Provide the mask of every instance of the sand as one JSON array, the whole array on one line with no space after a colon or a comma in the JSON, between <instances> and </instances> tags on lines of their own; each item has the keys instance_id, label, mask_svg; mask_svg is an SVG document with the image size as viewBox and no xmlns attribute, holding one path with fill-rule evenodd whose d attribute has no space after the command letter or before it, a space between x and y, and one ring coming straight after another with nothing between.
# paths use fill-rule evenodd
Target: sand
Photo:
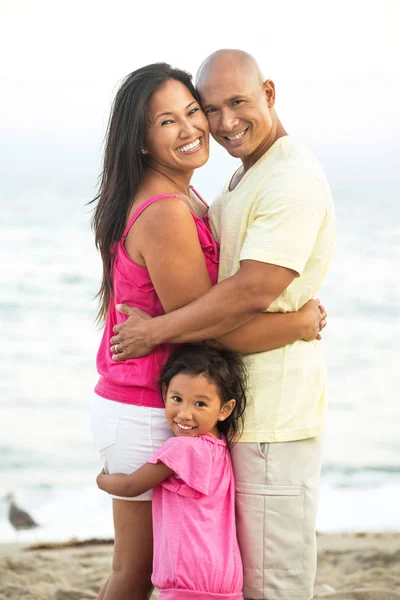
<instances>
[{"instance_id":1,"label":"sand","mask_svg":"<svg viewBox=\"0 0 400 600\"><path fill-rule=\"evenodd\" d=\"M110 571L112 551L112 544L106 540L90 540L86 542L70 542L66 544L44 544L28 547L20 545L0 545L0 600L84 600L95 599L100 586ZM315 599L327 598L333 600L400 600L400 534L395 533L375 534L360 534L323 534L318 536L319 552L319 560Z\"/></svg>"}]
</instances>

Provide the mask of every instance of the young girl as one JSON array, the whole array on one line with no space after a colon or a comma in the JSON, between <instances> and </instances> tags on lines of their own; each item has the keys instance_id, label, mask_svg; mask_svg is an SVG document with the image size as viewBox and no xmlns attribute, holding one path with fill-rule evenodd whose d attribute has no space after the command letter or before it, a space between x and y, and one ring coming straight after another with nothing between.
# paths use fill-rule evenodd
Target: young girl
<instances>
[{"instance_id":1,"label":"young girl","mask_svg":"<svg viewBox=\"0 0 400 600\"><path fill-rule=\"evenodd\" d=\"M168 423L175 436L168 439L146 464L133 473L108 475L103 472L97 477L97 484L102 490L117 496L134 497L154 488L152 505L154 535L153 584L160 589L160 600L208 600L217 599L242 600L242 564L236 536L235 513L235 485L228 446L233 443L240 433L246 402L245 392L246 382L245 367L239 355L226 350L216 350L202 346L186 346L176 351L169 359L162 372L160 384Z\"/></svg>"}]
</instances>

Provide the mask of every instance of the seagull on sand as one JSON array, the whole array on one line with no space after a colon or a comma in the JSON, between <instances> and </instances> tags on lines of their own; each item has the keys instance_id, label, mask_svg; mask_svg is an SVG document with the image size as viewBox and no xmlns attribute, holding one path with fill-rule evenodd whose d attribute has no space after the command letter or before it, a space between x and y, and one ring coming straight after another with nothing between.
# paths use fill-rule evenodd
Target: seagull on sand
<instances>
[{"instance_id":1,"label":"seagull on sand","mask_svg":"<svg viewBox=\"0 0 400 600\"><path fill-rule=\"evenodd\" d=\"M39 526L29 514L25 511L18 507L16 503L14 494L10 493L4 498L9 502L9 508L8 517L11 524L17 532L18 539L19 537L19 530L29 530L35 528Z\"/></svg>"}]
</instances>

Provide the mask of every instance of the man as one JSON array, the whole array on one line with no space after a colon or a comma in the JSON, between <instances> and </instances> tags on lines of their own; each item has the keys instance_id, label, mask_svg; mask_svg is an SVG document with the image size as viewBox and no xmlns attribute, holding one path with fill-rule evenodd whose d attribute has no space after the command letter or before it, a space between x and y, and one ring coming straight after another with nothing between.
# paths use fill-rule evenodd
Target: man
<instances>
[{"instance_id":1,"label":"man","mask_svg":"<svg viewBox=\"0 0 400 600\"><path fill-rule=\"evenodd\" d=\"M297 310L317 292L325 276L333 249L335 224L331 194L322 170L314 156L288 136L275 111L275 87L271 80L264 81L259 68L251 56L239 50L220 50L206 59L198 73L197 86L213 137L233 156L241 159L242 165L209 210L214 233L221 244L219 283L206 294L186 307L152 320L135 309L123 307L122 312L133 316L115 330L120 334L111 339L116 360L145 354L160 343L195 342L221 336L263 311L284 312ZM317 343L300 341L277 350L247 356L250 399L243 436L232 451L237 487L237 514L238 534L244 566L244 597L250 599L311 600L316 569L316 545L315 530L321 458L321 435L324 429L325 399L325 368Z\"/></svg>"}]
</instances>

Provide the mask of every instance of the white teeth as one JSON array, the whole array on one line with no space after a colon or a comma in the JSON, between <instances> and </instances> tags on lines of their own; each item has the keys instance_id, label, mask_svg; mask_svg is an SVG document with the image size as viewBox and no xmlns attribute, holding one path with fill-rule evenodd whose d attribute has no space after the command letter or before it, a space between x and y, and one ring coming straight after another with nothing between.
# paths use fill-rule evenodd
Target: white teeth
<instances>
[{"instance_id":1,"label":"white teeth","mask_svg":"<svg viewBox=\"0 0 400 600\"><path fill-rule=\"evenodd\" d=\"M245 130L232 137L226 136L229 141L235 141L243 137L247 130Z\"/></svg>"},{"instance_id":2,"label":"white teeth","mask_svg":"<svg viewBox=\"0 0 400 600\"><path fill-rule=\"evenodd\" d=\"M192 150L196 148L200 145L200 138L195 141L191 143L181 147L177 148L178 151L183 152L187 152Z\"/></svg>"},{"instance_id":3,"label":"white teeth","mask_svg":"<svg viewBox=\"0 0 400 600\"><path fill-rule=\"evenodd\" d=\"M186 430L190 430L195 428L190 426L185 426L181 424L176 422L176 425L181 429Z\"/></svg>"}]
</instances>

